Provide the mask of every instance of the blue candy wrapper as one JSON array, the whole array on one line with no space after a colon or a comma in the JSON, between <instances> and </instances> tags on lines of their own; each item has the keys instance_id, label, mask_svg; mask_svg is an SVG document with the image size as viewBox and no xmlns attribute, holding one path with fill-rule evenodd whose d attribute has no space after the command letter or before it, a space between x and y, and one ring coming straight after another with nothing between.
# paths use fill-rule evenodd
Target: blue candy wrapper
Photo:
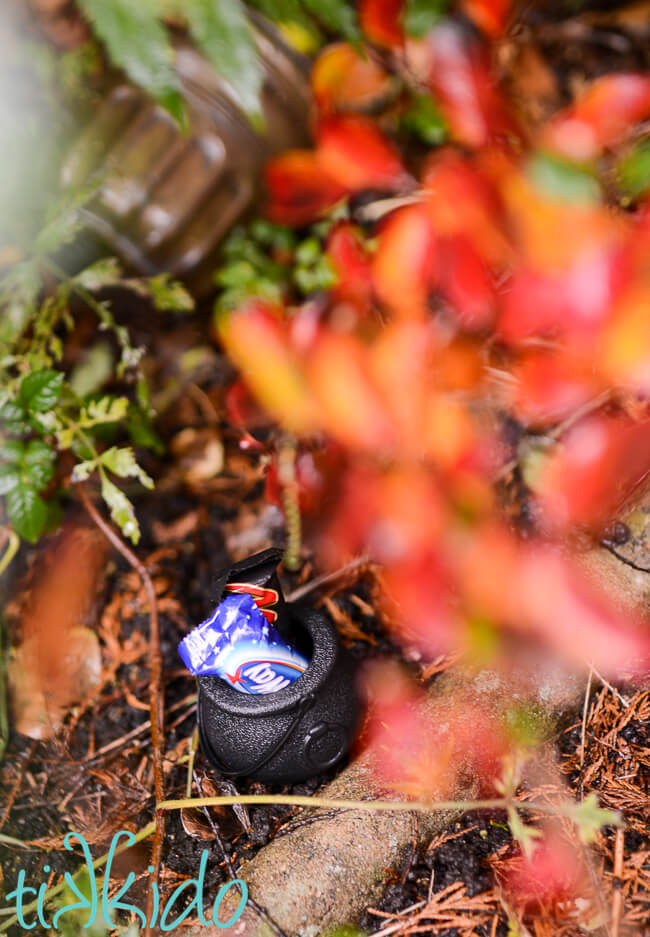
<instances>
[{"instance_id":1,"label":"blue candy wrapper","mask_svg":"<svg viewBox=\"0 0 650 937\"><path fill-rule=\"evenodd\" d=\"M265 618L249 593L227 597L219 604L211 617L200 624L180 642L178 650L185 664L194 675L217 675L241 693L262 694L275 692L293 683L306 669L309 662L294 648L285 641L273 625Z\"/></svg>"}]
</instances>

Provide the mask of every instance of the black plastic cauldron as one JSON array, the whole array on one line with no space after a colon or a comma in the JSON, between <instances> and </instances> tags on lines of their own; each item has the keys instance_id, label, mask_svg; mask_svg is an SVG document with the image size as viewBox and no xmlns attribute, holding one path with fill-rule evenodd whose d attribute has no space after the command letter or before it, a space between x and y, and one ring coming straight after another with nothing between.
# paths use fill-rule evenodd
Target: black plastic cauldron
<instances>
[{"instance_id":1,"label":"black plastic cauldron","mask_svg":"<svg viewBox=\"0 0 650 937\"><path fill-rule=\"evenodd\" d=\"M283 783L300 781L332 767L347 753L357 728L359 707L354 677L354 663L340 644L335 630L325 614L307 607L283 605L282 629L293 645L310 660L309 667L293 684L274 693L255 695L241 693L216 676L198 676L197 717L201 749L211 763L225 776L246 776L268 783ZM228 582L241 578L241 571L234 567L228 576ZM256 557L246 561L249 572ZM261 556L268 562L270 550Z\"/></svg>"}]
</instances>

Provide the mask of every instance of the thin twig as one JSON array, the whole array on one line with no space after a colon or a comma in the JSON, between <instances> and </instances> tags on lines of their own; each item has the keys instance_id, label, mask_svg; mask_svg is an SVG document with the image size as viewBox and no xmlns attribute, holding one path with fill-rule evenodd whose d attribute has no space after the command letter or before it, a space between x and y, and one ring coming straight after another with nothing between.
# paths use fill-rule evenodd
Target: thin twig
<instances>
[{"instance_id":1,"label":"thin twig","mask_svg":"<svg viewBox=\"0 0 650 937\"><path fill-rule=\"evenodd\" d=\"M558 440L564 433L585 416L598 409L608 402L611 396L611 390L606 390L589 400L558 424L546 435L553 440Z\"/></svg>"},{"instance_id":2,"label":"thin twig","mask_svg":"<svg viewBox=\"0 0 650 937\"><path fill-rule=\"evenodd\" d=\"M624 831L619 828L616 832L614 855L614 893L612 902L611 933L612 937L619 937L620 927L623 905L622 879L623 875L624 841Z\"/></svg>"},{"instance_id":3,"label":"thin twig","mask_svg":"<svg viewBox=\"0 0 650 937\"><path fill-rule=\"evenodd\" d=\"M371 559L366 555L362 555L335 571L321 575L298 587L291 592L286 597L286 601L293 602L300 600L310 593L343 577L358 568L368 563Z\"/></svg>"},{"instance_id":4,"label":"thin twig","mask_svg":"<svg viewBox=\"0 0 650 937\"><path fill-rule=\"evenodd\" d=\"M149 694L155 801L158 805L164 799L164 731L162 697L162 656L160 650L159 625L157 600L152 580L146 568L131 549L104 519L92 502L83 484L79 484L78 488L84 508L108 540L121 554L138 574L146 591L149 603L149 651L150 677ZM148 887L145 937L151 934L150 924L153 914L153 884L158 885L164 836L164 813L156 809L155 828L152 848L151 863L153 870Z\"/></svg>"},{"instance_id":5,"label":"thin twig","mask_svg":"<svg viewBox=\"0 0 650 937\"><path fill-rule=\"evenodd\" d=\"M545 434L545 438L557 442L574 424L587 415L603 406L610 399L611 393L607 390L593 398L577 409L564 420L557 424L552 430ZM521 462L519 454L500 467L493 479L494 484L503 481Z\"/></svg>"},{"instance_id":6,"label":"thin twig","mask_svg":"<svg viewBox=\"0 0 650 937\"><path fill-rule=\"evenodd\" d=\"M100 760L103 756L113 751L118 750L126 745L140 735L150 730L151 724L151 720L147 720L127 733L108 743L86 759L83 764L88 765ZM169 715L185 706L189 706L188 712L183 714L182 719L187 718L192 712L195 707L196 701L196 693L193 693L169 707L168 712Z\"/></svg>"},{"instance_id":7,"label":"thin twig","mask_svg":"<svg viewBox=\"0 0 650 937\"><path fill-rule=\"evenodd\" d=\"M581 730L580 753L579 761L580 771L579 792L580 800L583 801L583 775L585 752L585 741L587 718L592 681L594 673L593 667L590 664L588 679L585 694L583 708Z\"/></svg>"},{"instance_id":8,"label":"thin twig","mask_svg":"<svg viewBox=\"0 0 650 937\"><path fill-rule=\"evenodd\" d=\"M596 668L592 666L593 674L601 684L608 688L611 692L625 708L629 708L630 702L609 682L602 676Z\"/></svg>"}]
</instances>

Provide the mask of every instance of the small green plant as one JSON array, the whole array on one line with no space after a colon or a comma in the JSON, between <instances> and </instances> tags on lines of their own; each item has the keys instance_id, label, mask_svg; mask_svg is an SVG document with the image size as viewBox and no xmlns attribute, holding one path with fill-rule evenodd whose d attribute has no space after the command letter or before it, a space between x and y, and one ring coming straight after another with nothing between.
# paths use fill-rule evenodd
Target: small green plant
<instances>
[{"instance_id":1,"label":"small green plant","mask_svg":"<svg viewBox=\"0 0 650 937\"><path fill-rule=\"evenodd\" d=\"M323 239L332 223L331 221L313 225L307 237L300 240L290 228L257 218L246 227L238 226L230 233L222 248L223 265L214 274L214 282L220 290L216 303L217 312L223 312L236 308L249 298L255 297L277 303L294 300L301 300L312 293L330 288L336 284L336 276L324 251Z\"/></svg>"},{"instance_id":2,"label":"small green plant","mask_svg":"<svg viewBox=\"0 0 650 937\"><path fill-rule=\"evenodd\" d=\"M135 478L148 488L154 483L137 463L130 445L112 445L122 424L135 444L157 446L146 384L138 366L144 349L132 346L127 328L116 321L109 303L94 294L108 286L121 286L148 297L157 309L187 311L194 303L184 288L164 275L147 279L127 279L114 259L100 260L73 276L66 274L50 256L73 237L79 227L78 210L88 196L88 192L76 194L58 205L28 249L0 281L0 490L10 531L33 544L45 532L58 526L61 495L66 491L66 477L57 472L60 452L69 451L77 461L69 478L72 483L84 480L97 471L103 496L118 527L136 544L140 532L131 501L110 477ZM97 318L99 330L112 335L117 351L116 361L106 340L99 341L77 367L67 371L62 364L65 336L75 327L71 306L73 299L91 309ZM125 380L136 386L134 395L104 393L101 389L107 378Z\"/></svg>"}]
</instances>

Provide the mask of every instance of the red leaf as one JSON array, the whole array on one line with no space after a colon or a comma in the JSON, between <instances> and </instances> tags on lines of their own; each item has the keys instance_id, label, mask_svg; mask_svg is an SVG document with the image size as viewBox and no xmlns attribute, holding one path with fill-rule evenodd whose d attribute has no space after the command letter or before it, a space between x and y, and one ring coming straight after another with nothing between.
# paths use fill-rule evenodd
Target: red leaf
<instances>
[{"instance_id":1,"label":"red leaf","mask_svg":"<svg viewBox=\"0 0 650 937\"><path fill-rule=\"evenodd\" d=\"M493 319L495 304L494 290L489 272L484 262L467 237L458 236L440 239L440 250L441 290L451 305L455 315L462 326L471 330L482 329L488 326Z\"/></svg>"},{"instance_id":2,"label":"red leaf","mask_svg":"<svg viewBox=\"0 0 650 937\"><path fill-rule=\"evenodd\" d=\"M493 38L503 35L507 23L511 0L461 0L461 5L465 13L484 33Z\"/></svg>"},{"instance_id":3,"label":"red leaf","mask_svg":"<svg viewBox=\"0 0 650 937\"><path fill-rule=\"evenodd\" d=\"M555 118L545 132L542 139L543 143L570 159L584 161L596 158L603 149L614 145L628 135L634 125L650 116L650 77L639 73L619 73L598 78L586 88L575 103Z\"/></svg>"},{"instance_id":4,"label":"red leaf","mask_svg":"<svg viewBox=\"0 0 650 937\"><path fill-rule=\"evenodd\" d=\"M293 150L285 153L269 162L265 170L265 180L269 195L265 214L274 222L297 226L301 226L314 221L339 201L346 193L346 187L331 176L317 158L314 152L306 150Z\"/></svg>"},{"instance_id":5,"label":"red leaf","mask_svg":"<svg viewBox=\"0 0 650 937\"><path fill-rule=\"evenodd\" d=\"M455 139L471 147L481 147L494 140L515 132L514 122L508 112L492 76L488 57L484 47L474 40L466 37L457 25L445 22L430 33L426 40L430 62L427 79L436 96Z\"/></svg>"},{"instance_id":6,"label":"red leaf","mask_svg":"<svg viewBox=\"0 0 650 937\"><path fill-rule=\"evenodd\" d=\"M333 291L336 300L352 303L359 310L364 311L369 308L372 288L370 259L361 238L361 233L357 227L348 223L341 223L332 229L328 238L326 253L339 280Z\"/></svg>"},{"instance_id":7,"label":"red leaf","mask_svg":"<svg viewBox=\"0 0 650 937\"><path fill-rule=\"evenodd\" d=\"M595 396L598 388L595 381L591 362L573 361L570 355L561 355L546 351L533 351L525 357L515 371L518 379L514 402L518 416L527 425L541 426L557 422L575 411L589 399Z\"/></svg>"},{"instance_id":8,"label":"red leaf","mask_svg":"<svg viewBox=\"0 0 650 937\"><path fill-rule=\"evenodd\" d=\"M422 317L427 311L427 299L437 278L439 262L437 245L427 211L423 205L412 205L398 210L390 214L384 223L379 235L379 243L373 266L373 281L378 298L401 317L408 318Z\"/></svg>"},{"instance_id":9,"label":"red leaf","mask_svg":"<svg viewBox=\"0 0 650 937\"><path fill-rule=\"evenodd\" d=\"M246 384L243 380L237 379L230 386L226 392L224 401L227 420L243 434L240 440L240 448L247 449L262 449L263 445L249 431L256 428L268 428L271 423L270 417L259 405L250 393Z\"/></svg>"},{"instance_id":10,"label":"red leaf","mask_svg":"<svg viewBox=\"0 0 650 937\"><path fill-rule=\"evenodd\" d=\"M449 148L445 148L435 155L428 165L423 178L423 186L426 196L426 203L434 229L441 236L461 235L470 239L482 257L491 265L504 264L510 252L504 235L504 210L496 191L486 176L471 162Z\"/></svg>"},{"instance_id":11,"label":"red leaf","mask_svg":"<svg viewBox=\"0 0 650 937\"><path fill-rule=\"evenodd\" d=\"M412 181L403 164L397 149L370 120L360 117L330 117L319 124L317 135L317 146L318 162L328 176L351 191L373 188L395 191L405 189Z\"/></svg>"},{"instance_id":12,"label":"red leaf","mask_svg":"<svg viewBox=\"0 0 650 937\"><path fill-rule=\"evenodd\" d=\"M584 882L584 874L579 854L556 836L548 835L537 845L533 854L530 858L521 855L509 861L506 870L504 885L506 890L520 906L539 905L569 899L578 895Z\"/></svg>"},{"instance_id":13,"label":"red leaf","mask_svg":"<svg viewBox=\"0 0 650 937\"><path fill-rule=\"evenodd\" d=\"M544 273L525 268L517 272L505 291L502 314L499 323L499 332L506 341L517 342L531 335L542 335L550 333L571 334L575 340L595 335L610 316L613 306L626 278L626 260L620 249L605 244L592 250L586 250L572 260L566 269L553 273Z\"/></svg>"},{"instance_id":14,"label":"red leaf","mask_svg":"<svg viewBox=\"0 0 650 937\"><path fill-rule=\"evenodd\" d=\"M549 460L538 481L548 517L561 528L577 524L592 526L597 530L610 520L650 472L650 421L634 423L611 417L594 416L579 423L564 437L562 448Z\"/></svg>"},{"instance_id":15,"label":"red leaf","mask_svg":"<svg viewBox=\"0 0 650 937\"><path fill-rule=\"evenodd\" d=\"M359 17L362 30L372 41L385 46L392 46L401 44L403 40L402 20L404 0L360 0L359 9Z\"/></svg>"}]
</instances>

